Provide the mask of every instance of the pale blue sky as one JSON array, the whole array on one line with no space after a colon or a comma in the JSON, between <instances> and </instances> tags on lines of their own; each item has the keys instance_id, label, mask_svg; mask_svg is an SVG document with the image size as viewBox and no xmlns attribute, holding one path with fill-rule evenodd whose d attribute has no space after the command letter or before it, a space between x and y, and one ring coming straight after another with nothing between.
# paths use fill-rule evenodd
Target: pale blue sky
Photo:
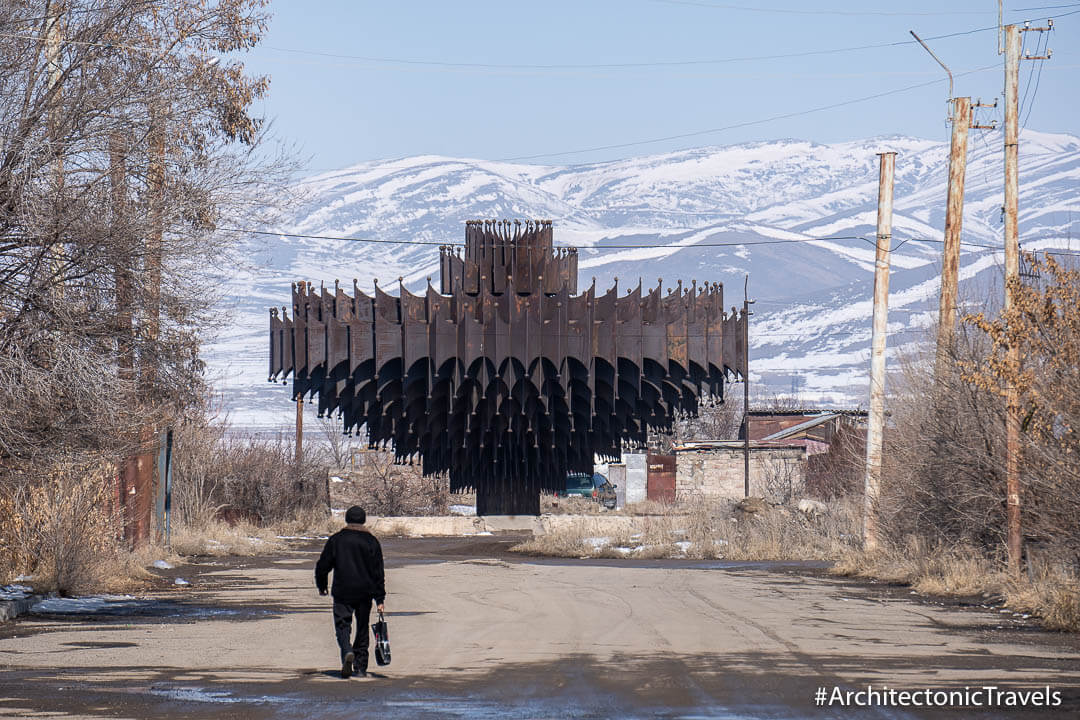
<instances>
[{"instance_id":1,"label":"pale blue sky","mask_svg":"<svg viewBox=\"0 0 1080 720\"><path fill-rule=\"evenodd\" d=\"M373 2L275 0L271 6L274 17L264 44L244 58L251 70L271 75L271 95L256 109L274 120L277 136L296 145L310 170L337 168L364 161L423 154L564 164L597 161L691 147L788 138L831 142L894 134L945 140L945 73L908 34L913 28L923 39L997 26L997 0L841 0L720 3L716 0L551 0L543 2L409 0ZM1053 57L1038 76L1038 63L1025 62L1021 74L1021 95L1029 95L1021 116L1033 130L1079 133L1080 3L1067 0L1006 1L1006 21L1058 19L1048 38ZM1003 76L995 29L927 41L956 74L956 94L992 100L1001 94ZM930 85L868 101L768 122L757 121L921 84ZM887 43L908 44L797 57L713 62L708 61L793 54ZM553 154L685 134L742 124L719 132L572 154ZM1038 33L1026 33L1029 52L1039 40ZM1000 133L986 133L986 141L1000 145ZM993 69L960 75L989 65ZM1000 108L984 117L1001 117Z\"/></svg>"}]
</instances>

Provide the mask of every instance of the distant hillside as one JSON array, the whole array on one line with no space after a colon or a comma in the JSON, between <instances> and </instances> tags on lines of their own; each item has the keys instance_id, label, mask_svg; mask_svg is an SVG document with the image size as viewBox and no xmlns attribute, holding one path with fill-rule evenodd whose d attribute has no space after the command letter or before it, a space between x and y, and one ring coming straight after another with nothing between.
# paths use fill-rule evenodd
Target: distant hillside
<instances>
[{"instance_id":1,"label":"distant hillside","mask_svg":"<svg viewBox=\"0 0 1080 720\"><path fill-rule=\"evenodd\" d=\"M879 151L898 152L890 303L889 352L919 342L935 321L947 170L947 143L904 137L888 137L830 145L794 140L705 148L605 163L571 166L541 166L428 156L370 163L309 178L298 185L304 203L271 229L289 233L460 243L467 218L553 218L556 244L581 247L581 284L608 287L616 276L622 286L695 279L724 282L729 305L741 303L744 277L749 272L751 297L757 300L751 326L752 371L755 390L764 394L797 391L805 402L826 401L849 405L865 404L871 311L873 244ZM244 266L237 269L225 300L234 321L208 352L211 369L235 424L246 427L270 427L292 423L288 391L266 383L267 307L288 305L290 281L359 283L370 290L374 278L391 287L400 276L411 290L437 281L436 246L378 244L252 235L243 241ZM1024 131L1021 144L1020 240L1026 248L1068 248L1080 231L1080 137ZM1002 153L997 133L981 139L972 133L963 233L966 242L1001 248ZM1000 279L1001 253L986 248L965 246L961 265L962 295L976 304ZM662 243L660 248L630 249L611 246ZM733 243L725 247L702 247L709 243Z\"/></svg>"}]
</instances>

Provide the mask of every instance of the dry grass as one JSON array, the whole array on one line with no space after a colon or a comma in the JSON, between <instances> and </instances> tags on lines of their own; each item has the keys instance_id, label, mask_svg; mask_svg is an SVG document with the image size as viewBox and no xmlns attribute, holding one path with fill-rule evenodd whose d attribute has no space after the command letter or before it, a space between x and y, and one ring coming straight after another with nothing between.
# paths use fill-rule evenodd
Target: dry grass
<instances>
[{"instance_id":1,"label":"dry grass","mask_svg":"<svg viewBox=\"0 0 1080 720\"><path fill-rule=\"evenodd\" d=\"M1047 565L1027 576L1012 578L1003 570L1004 565L1000 558L990 558L972 546L950 547L933 547L916 537L909 537L905 542L871 554L854 549L831 569L834 574L878 579L893 584L910 586L919 593L950 597L971 597L990 598L1015 612L1028 613L1037 616L1044 627L1055 630L1080 631L1080 582L1073 571L1062 565Z\"/></svg>"},{"instance_id":2,"label":"dry grass","mask_svg":"<svg viewBox=\"0 0 1080 720\"><path fill-rule=\"evenodd\" d=\"M218 521L212 521L199 528L183 526L173 531L171 539L171 550L182 556L254 556L278 550L283 545L276 537L278 531L267 528L259 528L253 525L241 522L234 525Z\"/></svg>"},{"instance_id":3,"label":"dry grass","mask_svg":"<svg viewBox=\"0 0 1080 720\"><path fill-rule=\"evenodd\" d=\"M1074 573L1061 569L1056 570L1045 569L1032 577L1010 582L1004 588L1006 606L1018 612L1030 613L1038 616L1043 626L1049 629L1074 632L1080 631L1080 579Z\"/></svg>"},{"instance_id":4,"label":"dry grass","mask_svg":"<svg viewBox=\"0 0 1080 720\"><path fill-rule=\"evenodd\" d=\"M601 534L597 532L595 523L586 517L560 526L555 530L515 546L511 550L528 554L568 557L690 558L746 561L769 560L837 560L859 540L857 505L843 500L832 504L822 517L808 518L789 508L774 508L766 512L739 516L732 504L700 501L686 504L665 514L627 514L626 527Z\"/></svg>"},{"instance_id":5,"label":"dry grass","mask_svg":"<svg viewBox=\"0 0 1080 720\"><path fill-rule=\"evenodd\" d=\"M602 504L590 498L577 496L565 497L556 497L544 493L541 497L540 509L541 515L605 515L628 516L648 516L667 515L679 511L673 504L649 500L629 504L616 510L605 509Z\"/></svg>"},{"instance_id":6,"label":"dry grass","mask_svg":"<svg viewBox=\"0 0 1080 720\"><path fill-rule=\"evenodd\" d=\"M0 520L0 554L5 575L33 575L35 589L70 595L93 588L114 563L116 529L108 512L109 480L115 469L108 463L93 456L64 458L40 469L33 477L11 478L0 488L0 509L8 510Z\"/></svg>"},{"instance_id":7,"label":"dry grass","mask_svg":"<svg viewBox=\"0 0 1080 720\"><path fill-rule=\"evenodd\" d=\"M171 550L181 556L222 556L227 555L250 556L268 554L279 551L284 546L283 537L315 537L329 535L341 529L344 524L324 509L302 506L290 516L268 525L257 526L247 522L231 524L215 519L196 526L181 525L172 531Z\"/></svg>"},{"instance_id":8,"label":"dry grass","mask_svg":"<svg viewBox=\"0 0 1080 720\"><path fill-rule=\"evenodd\" d=\"M409 526L404 522L396 522L389 526L381 535L385 537L409 537L411 534Z\"/></svg>"}]
</instances>

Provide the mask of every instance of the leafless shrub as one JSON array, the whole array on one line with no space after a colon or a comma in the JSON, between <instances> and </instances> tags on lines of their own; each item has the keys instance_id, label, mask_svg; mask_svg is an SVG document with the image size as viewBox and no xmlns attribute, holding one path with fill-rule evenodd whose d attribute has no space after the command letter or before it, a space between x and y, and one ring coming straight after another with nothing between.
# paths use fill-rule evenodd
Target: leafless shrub
<instances>
[{"instance_id":1,"label":"leafless shrub","mask_svg":"<svg viewBox=\"0 0 1080 720\"><path fill-rule=\"evenodd\" d=\"M761 458L761 466L762 478L765 494L771 501L782 504L789 504L795 498L803 493L805 483L798 462L788 458L771 456Z\"/></svg>"},{"instance_id":2,"label":"leafless shrub","mask_svg":"<svg viewBox=\"0 0 1080 720\"><path fill-rule=\"evenodd\" d=\"M384 517L445 515L449 513L450 496L448 479L437 476L424 476L418 466L394 464L393 453L373 450L355 454L356 464L350 471L348 487L338 489L342 503L359 504L370 514Z\"/></svg>"},{"instance_id":3,"label":"leafless shrub","mask_svg":"<svg viewBox=\"0 0 1080 720\"><path fill-rule=\"evenodd\" d=\"M327 460L331 468L338 470L344 470L350 465L353 457L354 451L358 450L358 444L352 435L346 435L343 431L343 423L341 419L333 416L324 416L317 419L320 438L327 452Z\"/></svg>"},{"instance_id":4,"label":"leafless shrub","mask_svg":"<svg viewBox=\"0 0 1080 720\"><path fill-rule=\"evenodd\" d=\"M806 475L806 490L808 495L827 500L854 495L862 492L865 475L865 430L841 424L829 447L827 452L812 455L807 458Z\"/></svg>"},{"instance_id":5,"label":"leafless shrub","mask_svg":"<svg viewBox=\"0 0 1080 720\"><path fill-rule=\"evenodd\" d=\"M742 398L733 396L722 400L716 396L706 395L699 401L696 415L684 414L677 419L674 426L673 440L677 443L698 440L715 440L732 439L737 438L741 421L742 405Z\"/></svg>"},{"instance_id":6,"label":"leafless shrub","mask_svg":"<svg viewBox=\"0 0 1080 720\"><path fill-rule=\"evenodd\" d=\"M903 357L900 374L890 379L890 424L887 432L879 513L885 537L901 542L909 535L921 538L930 546L966 545L994 549L1004 546L1003 405L992 394L964 381L956 365L983 357L988 347L979 335L961 328L935 378L935 359L930 352Z\"/></svg>"},{"instance_id":7,"label":"leafless shrub","mask_svg":"<svg viewBox=\"0 0 1080 720\"><path fill-rule=\"evenodd\" d=\"M175 435L173 480L174 503L179 524L195 530L207 528L219 520L235 522L242 521L261 526L293 521L298 515L326 515L328 511L327 482L325 459L317 448L306 448L300 464L296 463L294 445L279 434L269 437L231 432L227 422L205 409L191 410Z\"/></svg>"},{"instance_id":8,"label":"leafless shrub","mask_svg":"<svg viewBox=\"0 0 1080 720\"><path fill-rule=\"evenodd\" d=\"M1017 309L992 322L982 315L967 318L952 336L940 359L925 353L904 357L901 375L891 380L891 420L886 439L882 492L878 508L884 543L876 553L853 552L836 567L837 572L864 575L912 585L919 591L948 595L979 594L1006 599L1009 607L1037 614L1049 628L1080 629L1080 588L1076 583L1080 559L1080 529L1075 520L1080 504L1080 464L1077 460L1080 390L1076 362L1080 348L1077 315L1080 304L1080 275L1049 265L1041 281L1016 287ZM1005 405L1002 388L1011 381L1020 389L1026 420L1021 433L1022 524L1026 537L1028 574L1016 577L1005 574ZM1004 357L1011 343L1021 347L1026 363L1020 372Z\"/></svg>"}]
</instances>

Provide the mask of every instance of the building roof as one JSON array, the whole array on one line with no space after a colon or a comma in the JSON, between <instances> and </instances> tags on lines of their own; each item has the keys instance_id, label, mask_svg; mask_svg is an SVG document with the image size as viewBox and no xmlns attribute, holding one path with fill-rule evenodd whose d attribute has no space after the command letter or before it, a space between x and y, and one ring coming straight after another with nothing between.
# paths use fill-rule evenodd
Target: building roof
<instances>
[{"instance_id":1,"label":"building roof","mask_svg":"<svg viewBox=\"0 0 1080 720\"><path fill-rule=\"evenodd\" d=\"M770 441L779 440L791 437L805 431L826 423L836 418L841 417L841 413L830 413L819 416L769 435L760 439L763 441Z\"/></svg>"},{"instance_id":2,"label":"building roof","mask_svg":"<svg viewBox=\"0 0 1080 720\"><path fill-rule=\"evenodd\" d=\"M868 411L860 409L827 408L805 408L801 409L763 410L755 410L751 409L747 413L750 417L791 416L805 416L809 417L818 416L826 414L833 415L839 415L861 417L868 417Z\"/></svg>"},{"instance_id":3,"label":"building roof","mask_svg":"<svg viewBox=\"0 0 1080 720\"><path fill-rule=\"evenodd\" d=\"M674 452L683 451L725 449L744 450L744 440L712 440L710 441L692 441L672 446ZM749 444L750 450L787 449L794 449L805 450L805 444L794 442L752 440Z\"/></svg>"}]
</instances>

